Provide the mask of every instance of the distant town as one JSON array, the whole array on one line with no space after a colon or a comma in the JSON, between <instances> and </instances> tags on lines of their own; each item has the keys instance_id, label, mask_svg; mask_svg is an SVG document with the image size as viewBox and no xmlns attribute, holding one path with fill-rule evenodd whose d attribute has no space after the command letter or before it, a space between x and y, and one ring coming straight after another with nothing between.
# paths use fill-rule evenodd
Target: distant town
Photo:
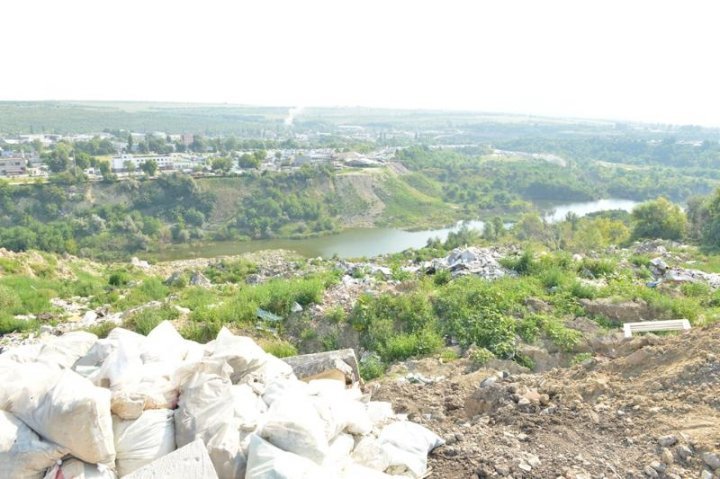
<instances>
[{"instance_id":1,"label":"distant town","mask_svg":"<svg viewBox=\"0 0 720 479\"><path fill-rule=\"evenodd\" d=\"M266 149L264 143L259 141L251 148L233 137L208 138L192 134L141 133L129 132L124 134L100 132L95 134L60 135L56 134L27 134L0 138L0 177L22 179L46 179L70 169L82 171L90 181L111 177L121 179L144 174L148 176L172 172L181 172L197 176L214 175L241 175L251 171L292 171L307 166L324 166L334 169L380 167L393 157L396 147L363 148L363 153L344 148L298 146L298 141L308 144L306 137L285 141L285 145ZM353 132L344 140L357 140L357 132Z\"/></svg>"}]
</instances>

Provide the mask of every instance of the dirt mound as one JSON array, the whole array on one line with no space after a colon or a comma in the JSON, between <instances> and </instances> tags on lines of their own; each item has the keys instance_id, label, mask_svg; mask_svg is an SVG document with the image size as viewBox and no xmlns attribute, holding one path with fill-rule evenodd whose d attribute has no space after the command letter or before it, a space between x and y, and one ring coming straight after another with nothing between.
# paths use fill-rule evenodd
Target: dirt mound
<instances>
[{"instance_id":1,"label":"dirt mound","mask_svg":"<svg viewBox=\"0 0 720 479\"><path fill-rule=\"evenodd\" d=\"M486 369L468 373L469 364L465 359L443 364L437 359L405 363L408 371L374 384L376 399L391 398L399 411L441 433L448 443L429 458L435 477L454 478L546 477L551 478L638 477L682 478L691 477L714 477L710 471L719 466L718 451L720 444L720 361L716 355L720 348L720 325L679 335L660 337L650 335L626 341L617 350L619 356L614 359L599 357L569 369L557 369L541 374L517 374Z\"/></svg>"}]
</instances>

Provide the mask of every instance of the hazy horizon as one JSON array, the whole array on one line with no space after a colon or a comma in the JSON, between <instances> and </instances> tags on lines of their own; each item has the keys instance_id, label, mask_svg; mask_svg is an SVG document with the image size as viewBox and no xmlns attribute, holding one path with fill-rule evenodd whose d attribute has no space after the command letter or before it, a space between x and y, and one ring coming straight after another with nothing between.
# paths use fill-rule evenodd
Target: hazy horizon
<instances>
[{"instance_id":1,"label":"hazy horizon","mask_svg":"<svg viewBox=\"0 0 720 479\"><path fill-rule=\"evenodd\" d=\"M391 109L456 111L540 117L720 126L720 68L712 59L713 47L720 43L720 31L713 26L719 9L711 2L631 2L510 1L499 4L477 4L470 2L344 2L314 1L301 3L279 0L258 3L180 2L95 2L80 0L69 5L47 0L8 1L1 8L5 18L13 18L0 32L1 43L15 46L3 55L11 73L0 78L0 101L88 101L196 103L247 106L361 107Z\"/></svg>"}]
</instances>

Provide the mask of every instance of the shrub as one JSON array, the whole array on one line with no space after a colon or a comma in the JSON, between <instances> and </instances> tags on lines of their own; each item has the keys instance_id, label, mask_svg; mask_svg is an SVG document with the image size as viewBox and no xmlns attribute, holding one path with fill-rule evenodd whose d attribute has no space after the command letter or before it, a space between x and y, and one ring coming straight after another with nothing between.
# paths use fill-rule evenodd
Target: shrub
<instances>
[{"instance_id":1,"label":"shrub","mask_svg":"<svg viewBox=\"0 0 720 479\"><path fill-rule=\"evenodd\" d=\"M545 327L546 333L556 346L563 351L568 352L573 351L582 338L581 332L573 329L567 328L555 319L554 321L548 321Z\"/></svg>"},{"instance_id":2,"label":"shrub","mask_svg":"<svg viewBox=\"0 0 720 479\"><path fill-rule=\"evenodd\" d=\"M553 267L541 273L540 278L541 283L546 289L556 288L560 287L569 281L568 275L563 271L557 267Z\"/></svg>"},{"instance_id":3,"label":"shrub","mask_svg":"<svg viewBox=\"0 0 720 479\"><path fill-rule=\"evenodd\" d=\"M199 322L192 322L182 327L179 332L184 338L201 343L206 343L215 339L217 336L222 326L220 323L209 321L203 321Z\"/></svg>"},{"instance_id":4,"label":"shrub","mask_svg":"<svg viewBox=\"0 0 720 479\"><path fill-rule=\"evenodd\" d=\"M583 352L585 353L579 353L574 356L571 361L571 364L574 365L582 364L584 362L590 359L593 357L592 353L588 352Z\"/></svg>"},{"instance_id":5,"label":"shrub","mask_svg":"<svg viewBox=\"0 0 720 479\"><path fill-rule=\"evenodd\" d=\"M378 352L384 361L389 362L407 359L411 357L430 354L438 350L443 344L443 340L436 332L425 330L415 333L394 335L388 338L383 345L379 348Z\"/></svg>"},{"instance_id":6,"label":"shrub","mask_svg":"<svg viewBox=\"0 0 720 479\"><path fill-rule=\"evenodd\" d=\"M596 288L592 286L584 284L579 281L575 281L572 285L569 290L570 294L574 297L580 299L593 299L597 296L598 292Z\"/></svg>"},{"instance_id":7,"label":"shrub","mask_svg":"<svg viewBox=\"0 0 720 479\"><path fill-rule=\"evenodd\" d=\"M277 339L271 340L260 340L259 344L263 349L266 352L280 358L295 356L298 354L297 348L288 341Z\"/></svg>"},{"instance_id":8,"label":"shrub","mask_svg":"<svg viewBox=\"0 0 720 479\"><path fill-rule=\"evenodd\" d=\"M449 362L457 360L460 356L459 355L455 350L450 348L445 348L447 349L443 349L440 353L440 358L445 362Z\"/></svg>"},{"instance_id":9,"label":"shrub","mask_svg":"<svg viewBox=\"0 0 720 479\"><path fill-rule=\"evenodd\" d=\"M339 306L337 306L328 310L325 314L325 319L333 324L338 324L342 323L347 319L347 315L343 308Z\"/></svg>"},{"instance_id":10,"label":"shrub","mask_svg":"<svg viewBox=\"0 0 720 479\"><path fill-rule=\"evenodd\" d=\"M175 319L179 316L179 312L173 307L169 305L165 305L159 308L146 308L132 314L129 318L125 320L125 326L141 334L146 335L159 324L165 320L171 320Z\"/></svg>"},{"instance_id":11,"label":"shrub","mask_svg":"<svg viewBox=\"0 0 720 479\"><path fill-rule=\"evenodd\" d=\"M433 283L438 286L442 286L447 284L452 280L452 275L449 269L443 269L436 272L433 278Z\"/></svg>"},{"instance_id":12,"label":"shrub","mask_svg":"<svg viewBox=\"0 0 720 479\"><path fill-rule=\"evenodd\" d=\"M368 381L381 377L384 374L386 367L385 365L379 357L375 355L371 355L366 358L359 363L360 374L363 380Z\"/></svg>"},{"instance_id":13,"label":"shrub","mask_svg":"<svg viewBox=\"0 0 720 479\"><path fill-rule=\"evenodd\" d=\"M686 283L681 286L681 290L684 295L688 297L700 297L709 296L711 292L710 287L704 283L697 282L695 283Z\"/></svg>"},{"instance_id":14,"label":"shrub","mask_svg":"<svg viewBox=\"0 0 720 479\"><path fill-rule=\"evenodd\" d=\"M594 277L607 276L613 274L615 271L616 267L615 263L609 260L603 259L594 259L584 258L578 270L581 272L585 270L589 271Z\"/></svg>"},{"instance_id":15,"label":"shrub","mask_svg":"<svg viewBox=\"0 0 720 479\"><path fill-rule=\"evenodd\" d=\"M34 329L37 327L37 321L33 320L29 320L17 319L7 314L3 314L0 310L0 335L16 332L21 332Z\"/></svg>"},{"instance_id":16,"label":"shrub","mask_svg":"<svg viewBox=\"0 0 720 479\"><path fill-rule=\"evenodd\" d=\"M110 321L102 321L86 328L85 329L86 331L96 335L99 339L106 338L111 331L117 327L117 325Z\"/></svg>"},{"instance_id":17,"label":"shrub","mask_svg":"<svg viewBox=\"0 0 720 479\"><path fill-rule=\"evenodd\" d=\"M120 287L125 286L129 283L130 279L130 275L126 272L122 271L117 271L110 274L108 281L108 285L115 287Z\"/></svg>"},{"instance_id":18,"label":"shrub","mask_svg":"<svg viewBox=\"0 0 720 479\"><path fill-rule=\"evenodd\" d=\"M249 261L242 259L232 261L230 260L223 260L208 267L205 271L205 275L215 284L230 283L236 283L243 282L248 275L257 273L258 269L257 265Z\"/></svg>"},{"instance_id":19,"label":"shrub","mask_svg":"<svg viewBox=\"0 0 720 479\"><path fill-rule=\"evenodd\" d=\"M505 267L514 271L522 275L529 275L536 269L536 265L532 251L525 250L522 255L516 258L512 258L508 257L501 260L501 264Z\"/></svg>"},{"instance_id":20,"label":"shrub","mask_svg":"<svg viewBox=\"0 0 720 479\"><path fill-rule=\"evenodd\" d=\"M630 259L631 263L636 266L639 267L649 267L651 259L648 256L644 255L633 255Z\"/></svg>"},{"instance_id":21,"label":"shrub","mask_svg":"<svg viewBox=\"0 0 720 479\"><path fill-rule=\"evenodd\" d=\"M475 348L470 351L468 356L474 366L479 367L485 366L489 362L493 359L495 359L495 355L489 350L485 348L481 347L479 348Z\"/></svg>"},{"instance_id":22,"label":"shrub","mask_svg":"<svg viewBox=\"0 0 720 479\"><path fill-rule=\"evenodd\" d=\"M21 300L17 293L12 289L6 286L0 285L0 312L10 312L15 310L21 306L22 304Z\"/></svg>"}]
</instances>

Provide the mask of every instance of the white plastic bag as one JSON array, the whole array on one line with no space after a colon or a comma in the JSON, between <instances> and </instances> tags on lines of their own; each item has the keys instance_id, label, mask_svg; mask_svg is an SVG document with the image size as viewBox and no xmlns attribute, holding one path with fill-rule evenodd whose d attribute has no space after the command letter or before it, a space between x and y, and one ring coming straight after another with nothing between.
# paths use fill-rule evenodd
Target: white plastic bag
<instances>
[{"instance_id":1,"label":"white plastic bag","mask_svg":"<svg viewBox=\"0 0 720 479\"><path fill-rule=\"evenodd\" d=\"M235 479L244 468L245 456L241 446L242 435L249 433L241 431L240 421L235 415L236 406L234 402L233 386L229 379L231 370L224 360L206 359L194 366L196 370L188 379L181 379L182 383L180 397L175 416L175 434L177 446L181 447L199 438L203 440L219 478L224 479ZM183 369L180 374L183 378L187 377L188 369Z\"/></svg>"},{"instance_id":2,"label":"white plastic bag","mask_svg":"<svg viewBox=\"0 0 720 479\"><path fill-rule=\"evenodd\" d=\"M219 333L215 342L212 357L225 360L233 370L231 378L233 383L237 383L247 374L258 369L266 363L269 355L249 337L237 336L233 335L227 328L223 327Z\"/></svg>"},{"instance_id":3,"label":"white plastic bag","mask_svg":"<svg viewBox=\"0 0 720 479\"><path fill-rule=\"evenodd\" d=\"M103 465L89 464L83 462L76 459L72 458L67 460L63 461L47 471L44 479L116 479L117 475L108 467Z\"/></svg>"},{"instance_id":4,"label":"white plastic bag","mask_svg":"<svg viewBox=\"0 0 720 479\"><path fill-rule=\"evenodd\" d=\"M389 455L385 451L376 437L372 436L365 436L357 443L350 456L354 462L377 471L384 471L389 467L391 462Z\"/></svg>"},{"instance_id":5,"label":"white plastic bag","mask_svg":"<svg viewBox=\"0 0 720 479\"><path fill-rule=\"evenodd\" d=\"M282 450L296 454L322 464L329 451L327 414L321 415L316 405L309 397L297 396L291 396L275 400L267 413L264 424L260 429L259 436Z\"/></svg>"},{"instance_id":6,"label":"white plastic bag","mask_svg":"<svg viewBox=\"0 0 720 479\"><path fill-rule=\"evenodd\" d=\"M43 477L44 471L55 463L67 453L67 449L53 443L44 441L25 424L9 412L0 411L0 478L21 478L34 479Z\"/></svg>"},{"instance_id":7,"label":"white plastic bag","mask_svg":"<svg viewBox=\"0 0 720 479\"><path fill-rule=\"evenodd\" d=\"M70 370L60 372L39 363L18 366L18 371L23 379L11 384L3 384L3 390L10 390L10 411L41 436L67 448L72 455L89 463L113 464L115 457L110 409L110 391L95 386L89 381Z\"/></svg>"},{"instance_id":8,"label":"white plastic bag","mask_svg":"<svg viewBox=\"0 0 720 479\"><path fill-rule=\"evenodd\" d=\"M427 469L427 455L435 448L443 444L443 440L433 432L418 424L408 421L400 421L384 427L379 436L380 445L387 454L390 460L390 465L404 467L417 478L422 477Z\"/></svg>"},{"instance_id":9,"label":"white plastic bag","mask_svg":"<svg viewBox=\"0 0 720 479\"><path fill-rule=\"evenodd\" d=\"M98 339L96 335L82 331L77 331L64 334L58 337L54 337L43 345L38 355L37 360L52 365L57 365L66 369L72 368L75 363L82 357L86 355Z\"/></svg>"},{"instance_id":10,"label":"white plastic bag","mask_svg":"<svg viewBox=\"0 0 720 479\"><path fill-rule=\"evenodd\" d=\"M250 440L247 466L246 479L337 479L337 475L319 466L307 458L279 449L256 435L252 435Z\"/></svg>"},{"instance_id":11,"label":"white plastic bag","mask_svg":"<svg viewBox=\"0 0 720 479\"><path fill-rule=\"evenodd\" d=\"M165 409L146 410L138 419L130 421L113 417L113 427L116 455L117 472L122 477L157 459L175 450L174 411Z\"/></svg>"},{"instance_id":12,"label":"white plastic bag","mask_svg":"<svg viewBox=\"0 0 720 479\"><path fill-rule=\"evenodd\" d=\"M177 331L170 321L163 321L148 333L147 338L143 345L141 356L144 364L155 362L170 363L176 365L185 359L188 352L188 343Z\"/></svg>"}]
</instances>

